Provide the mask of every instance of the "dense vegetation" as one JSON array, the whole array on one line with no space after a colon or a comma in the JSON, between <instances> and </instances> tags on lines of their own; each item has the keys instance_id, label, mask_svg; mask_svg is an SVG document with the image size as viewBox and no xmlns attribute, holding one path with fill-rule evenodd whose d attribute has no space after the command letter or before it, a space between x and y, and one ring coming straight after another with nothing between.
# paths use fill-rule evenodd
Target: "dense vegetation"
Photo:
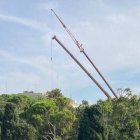
<instances>
[{"instance_id":1,"label":"dense vegetation","mask_svg":"<svg viewBox=\"0 0 140 140\"><path fill-rule=\"evenodd\" d=\"M109 99L105 101L99 100L96 104L92 105L88 105L88 101L83 101L79 107L75 108L72 105L72 100L63 96L60 90L56 89L48 93L48 96L44 97L35 98L19 94L9 95L0 95L0 136L1 140L140 140L140 99L136 96L132 96L130 89L126 89L120 92L126 94L117 99Z\"/></svg>"}]
</instances>

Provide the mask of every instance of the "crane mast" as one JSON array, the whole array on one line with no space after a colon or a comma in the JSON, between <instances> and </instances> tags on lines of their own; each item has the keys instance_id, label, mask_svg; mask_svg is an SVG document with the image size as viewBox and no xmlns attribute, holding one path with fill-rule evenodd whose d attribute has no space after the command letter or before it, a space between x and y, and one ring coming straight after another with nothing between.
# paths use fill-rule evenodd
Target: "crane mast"
<instances>
[{"instance_id":1,"label":"crane mast","mask_svg":"<svg viewBox=\"0 0 140 140\"><path fill-rule=\"evenodd\" d=\"M116 98L118 98L116 94L110 85L105 78L101 73L100 71L90 58L87 54L82 46L82 44L80 44L73 34L71 32L63 22L60 18L55 12L52 8L51 10L59 21L65 30L66 30L70 37L79 49L81 53L82 52L84 55L88 60L93 67L102 79L113 94Z\"/></svg>"}]
</instances>

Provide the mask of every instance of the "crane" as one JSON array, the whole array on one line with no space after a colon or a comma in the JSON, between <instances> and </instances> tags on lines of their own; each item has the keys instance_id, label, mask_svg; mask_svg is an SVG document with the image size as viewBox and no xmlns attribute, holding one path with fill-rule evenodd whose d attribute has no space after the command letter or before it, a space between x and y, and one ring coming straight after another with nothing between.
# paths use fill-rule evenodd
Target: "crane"
<instances>
[{"instance_id":1,"label":"crane","mask_svg":"<svg viewBox=\"0 0 140 140\"><path fill-rule=\"evenodd\" d=\"M51 10L59 21L64 29L65 29L68 34L73 41L80 51L80 52L84 54L84 55L93 67L102 79L113 94L116 98L118 98L116 94L110 85L100 71L90 58L87 54L82 46L82 44L80 44L76 38L72 33L67 27L57 14L55 12L52 8Z\"/></svg>"},{"instance_id":2,"label":"crane","mask_svg":"<svg viewBox=\"0 0 140 140\"><path fill-rule=\"evenodd\" d=\"M73 53L70 53L70 52L61 42L54 34L54 37L52 39L57 41L58 44L68 53L71 57L83 70L90 78L100 89L108 98L111 98L109 94L107 92L96 80L87 70L76 58L76 57L71 54Z\"/></svg>"}]
</instances>

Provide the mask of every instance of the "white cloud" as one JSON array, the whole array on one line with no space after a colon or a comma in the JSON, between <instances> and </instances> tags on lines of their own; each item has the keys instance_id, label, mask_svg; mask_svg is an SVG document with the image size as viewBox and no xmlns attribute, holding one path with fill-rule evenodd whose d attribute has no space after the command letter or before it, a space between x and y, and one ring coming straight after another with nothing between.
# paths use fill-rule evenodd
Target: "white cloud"
<instances>
[{"instance_id":1,"label":"white cloud","mask_svg":"<svg viewBox=\"0 0 140 140\"><path fill-rule=\"evenodd\" d=\"M9 75L10 73L9 77L11 77L11 78L17 75L17 78L16 77L15 80L16 83L16 79L19 79L19 82L23 77L24 84L23 84L24 86L26 82L29 83L31 83L33 85L34 82L41 81L38 85L40 88L41 91L41 87L44 88L47 81L47 86L48 88L48 89L61 87L62 89L67 87L68 85L68 83L65 83L62 81L66 81L65 74L58 71L60 70L60 69L54 66L54 64L53 63L51 67L51 65L50 58L49 60L46 56L40 55L39 55L35 57L29 56L31 57L25 57L27 58L20 57L16 55L3 50L0 50L0 56L5 58L9 60L9 63L13 62L21 64L26 67L31 67L34 73L34 69L35 69L42 73L41 74L37 74L37 76L32 75L27 73L25 73L19 70L19 72L15 72L17 71L11 73L10 71ZM5 81L4 79L8 79L7 75L6 77L7 73L5 76L6 78L3 77L3 81ZM63 87L62 84L59 84L63 82ZM2 76L0 79L2 80ZM44 77L41 76L43 75ZM40 80L42 79L42 81ZM45 80L48 79L46 81ZM14 78L13 79L14 81Z\"/></svg>"},{"instance_id":2,"label":"white cloud","mask_svg":"<svg viewBox=\"0 0 140 140\"><path fill-rule=\"evenodd\" d=\"M126 24L124 23L128 20L127 19L126 15L120 13L118 14L110 14L107 18L109 21L116 24L116 23L120 23L120 22L124 24Z\"/></svg>"},{"instance_id":3,"label":"white cloud","mask_svg":"<svg viewBox=\"0 0 140 140\"><path fill-rule=\"evenodd\" d=\"M14 16L0 14L0 20L11 22L15 23L20 24L33 29L39 31L44 32L49 29L48 28L48 27L46 23L41 23L37 21L31 19L18 17Z\"/></svg>"},{"instance_id":4,"label":"white cloud","mask_svg":"<svg viewBox=\"0 0 140 140\"><path fill-rule=\"evenodd\" d=\"M46 75L47 73L47 75L50 74L50 69L48 69L47 65L49 65L49 61L47 59L46 61L45 57L41 56L37 56L36 58L29 57L31 58L22 58L18 56L15 55L3 50L0 50L0 56L4 57L10 61L13 61L27 65L40 71L44 74ZM45 58L45 61L44 60Z\"/></svg>"},{"instance_id":5,"label":"white cloud","mask_svg":"<svg viewBox=\"0 0 140 140\"><path fill-rule=\"evenodd\" d=\"M49 47L50 46L50 39L55 33L63 44L64 43L68 48L92 73L96 77L95 73L89 63L87 62L82 54L79 54L79 50L75 47L73 43L65 33L59 24L56 20L52 21L51 17L52 17L50 9L52 8L55 10L60 12L63 17L65 17L64 21L68 22L71 31L77 36L80 43L83 43L84 48L87 53L103 73L109 73L111 77L115 77L114 73L120 70L124 70L130 73L129 78L133 75L137 75L140 70L140 64L138 60L140 60L140 51L139 46L140 42L139 38L140 34L140 23L139 10L132 11L131 6L129 14L125 6L122 13L119 6L112 3L106 2L102 0L96 0L96 3L92 0L88 2L84 2L85 5L82 5L84 1L81 1L80 6L86 9L78 12L80 14L76 14L77 10L78 3L76 1L77 6L69 7L69 2L65 2L48 1L37 5L39 12L39 18L43 19L44 23L32 19L24 18L13 16L0 14L0 20L16 23L38 31L43 33L41 36L42 46L48 47L45 51L50 51ZM92 86L92 82L77 65L62 49L58 47L54 47L54 59L53 78L55 82L54 86L58 86L58 80L62 86L61 88L66 88L70 87L73 90L75 86L80 92L81 87L88 87ZM51 73L50 62L46 59L44 55L40 54L34 58L21 58L21 57L6 51L0 49L0 55L11 61L17 62L31 67L40 71L43 75L47 75L48 81L51 81ZM124 85L128 82L121 77L117 79L110 82L117 87L117 86ZM52 29L49 29L45 22L45 18L44 17L48 18L49 24ZM26 78L24 79L25 74L16 74L26 82ZM32 77L35 81L38 79L33 76L27 76ZM39 79L43 79L40 74ZM57 42L52 46L56 46ZM34 46L34 43L29 45ZM133 69L135 72L133 73ZM116 80L120 79L120 81Z\"/></svg>"},{"instance_id":6,"label":"white cloud","mask_svg":"<svg viewBox=\"0 0 140 140\"><path fill-rule=\"evenodd\" d=\"M39 92L43 91L44 92L49 88L49 84L48 82L50 81L45 80L48 78L43 78L39 76L41 75L37 75L33 73L27 73L19 71L13 71L9 72L5 74L0 77L0 89L1 93L13 93L22 92L26 90L33 90ZM46 87L46 89L44 88L42 87ZM45 84L46 82L46 86Z\"/></svg>"},{"instance_id":7,"label":"white cloud","mask_svg":"<svg viewBox=\"0 0 140 140\"><path fill-rule=\"evenodd\" d=\"M87 21L82 23L77 27L74 29L77 33L81 35L81 40L83 40L84 44L84 46L83 46L89 55L95 62L100 67L107 71L112 71L126 69L126 68L131 70L136 69L140 69L140 64L138 60L140 59L140 50L139 48L140 40L138 39L140 35L139 31L140 25L137 24L140 23L139 16L132 17L126 14L116 14L112 13L108 15L110 16L109 21L107 15L107 19L102 23L98 23L98 24L93 21Z\"/></svg>"},{"instance_id":8,"label":"white cloud","mask_svg":"<svg viewBox=\"0 0 140 140\"><path fill-rule=\"evenodd\" d=\"M50 11L52 9L58 9L58 3L57 3L53 1L47 1L49 2L41 3L39 4L38 8L42 10L45 10Z\"/></svg>"},{"instance_id":9,"label":"white cloud","mask_svg":"<svg viewBox=\"0 0 140 140\"><path fill-rule=\"evenodd\" d=\"M140 96L140 86L138 85L136 86L135 86L131 88L132 92L133 93L139 96Z\"/></svg>"}]
</instances>

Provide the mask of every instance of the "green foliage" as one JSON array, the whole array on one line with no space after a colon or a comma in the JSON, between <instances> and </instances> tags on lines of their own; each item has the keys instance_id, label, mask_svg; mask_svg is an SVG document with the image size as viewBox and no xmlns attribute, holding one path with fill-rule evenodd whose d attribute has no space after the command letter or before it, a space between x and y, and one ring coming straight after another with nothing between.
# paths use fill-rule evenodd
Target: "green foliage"
<instances>
[{"instance_id":1,"label":"green foliage","mask_svg":"<svg viewBox=\"0 0 140 140\"><path fill-rule=\"evenodd\" d=\"M105 139L110 140L139 140L140 138L140 99L136 96L132 96L132 92L129 88L124 90L120 89L119 88L120 95L121 95L119 99L109 99L105 101L99 100L96 105L90 106L85 108L83 114L83 115L80 120L79 139L90 140L98 139L105 140Z\"/></svg>"},{"instance_id":2,"label":"green foliage","mask_svg":"<svg viewBox=\"0 0 140 140\"><path fill-rule=\"evenodd\" d=\"M19 121L21 122L16 123L14 127L14 131L13 138L15 140L20 140L18 139L23 140L36 140L37 138L37 132L35 128L31 125L27 124L25 121L21 120Z\"/></svg>"},{"instance_id":3,"label":"green foliage","mask_svg":"<svg viewBox=\"0 0 140 140\"><path fill-rule=\"evenodd\" d=\"M106 140L106 127L107 127L104 121L103 116L101 109L98 105L93 105L90 107L86 107L82 117L80 121L80 126L78 138L80 140L95 140L93 139L100 140Z\"/></svg>"},{"instance_id":4,"label":"green foliage","mask_svg":"<svg viewBox=\"0 0 140 140\"><path fill-rule=\"evenodd\" d=\"M19 109L21 111L23 111L29 108L30 106L34 101L31 97L23 95L18 94L16 95L11 95L13 96L9 97L8 102L12 102L12 103L16 104L18 110Z\"/></svg>"},{"instance_id":5,"label":"green foliage","mask_svg":"<svg viewBox=\"0 0 140 140\"><path fill-rule=\"evenodd\" d=\"M55 98L63 96L62 95L61 91L59 89L55 89L50 92L46 92L48 93L48 97L51 98Z\"/></svg>"},{"instance_id":6,"label":"green foliage","mask_svg":"<svg viewBox=\"0 0 140 140\"><path fill-rule=\"evenodd\" d=\"M109 135L111 140L114 137L118 139L128 140L126 139L133 140L138 140L140 137L140 107L139 105L140 103L137 97L135 96L134 96L127 98L121 97L117 100L113 100L112 103L112 110L110 114L109 112L108 119L109 120L108 122L110 125L110 133ZM115 129L114 132L112 132L113 128Z\"/></svg>"},{"instance_id":7,"label":"green foliage","mask_svg":"<svg viewBox=\"0 0 140 140\"><path fill-rule=\"evenodd\" d=\"M13 138L14 125L16 120L16 118L15 105L11 103L7 103L5 107L5 111L3 116L1 128L1 136L2 140L8 140L6 139L12 140Z\"/></svg>"},{"instance_id":8,"label":"green foliage","mask_svg":"<svg viewBox=\"0 0 140 140\"><path fill-rule=\"evenodd\" d=\"M20 140L18 139L23 140L35 140L37 138L36 134L36 130L32 126L28 124L24 121L23 120L19 120L18 115L16 109L16 105L12 103L7 103L5 106L5 111L2 118L1 133L1 139L4 140Z\"/></svg>"},{"instance_id":9,"label":"green foliage","mask_svg":"<svg viewBox=\"0 0 140 140\"><path fill-rule=\"evenodd\" d=\"M72 107L72 100L63 96L60 90L58 89L48 92L48 96L46 97L35 98L23 95L18 94L10 95L0 95L0 139L5 140L67 140L121 140L140 140L140 98L132 95L132 92L129 88L124 90L120 89L118 91L121 97L117 99L109 99L104 101L100 100L95 104L90 106L87 101L82 101L82 104L75 108Z\"/></svg>"},{"instance_id":10,"label":"green foliage","mask_svg":"<svg viewBox=\"0 0 140 140\"><path fill-rule=\"evenodd\" d=\"M32 104L30 108L25 111L25 112L21 114L21 118L22 117L28 121L28 122L32 124L36 127L41 126L44 124L47 119L48 117L49 119L50 114L53 114L57 109L58 111L58 109L54 101L55 100L49 100L48 99L44 100L40 101L41 100L34 102L36 103Z\"/></svg>"}]
</instances>

